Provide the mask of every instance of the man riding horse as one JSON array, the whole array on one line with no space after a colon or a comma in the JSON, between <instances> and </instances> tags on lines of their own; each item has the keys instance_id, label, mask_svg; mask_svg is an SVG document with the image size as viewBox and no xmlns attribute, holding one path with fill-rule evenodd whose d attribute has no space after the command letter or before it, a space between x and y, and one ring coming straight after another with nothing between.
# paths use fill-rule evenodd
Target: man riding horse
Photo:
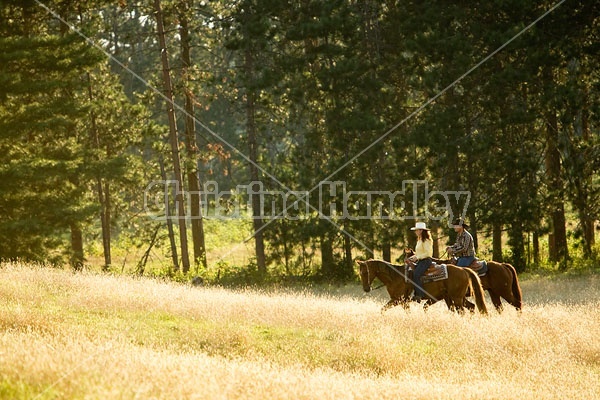
<instances>
[{"instance_id":1,"label":"man riding horse","mask_svg":"<svg viewBox=\"0 0 600 400\"><path fill-rule=\"evenodd\" d=\"M452 224L457 235L456 242L455 244L446 248L447 253L450 255L455 255L458 259L455 265L462 267L468 267L476 259L475 254L475 250L473 236L466 230L470 227L465 223L463 219L455 219Z\"/></svg>"},{"instance_id":2,"label":"man riding horse","mask_svg":"<svg viewBox=\"0 0 600 400\"><path fill-rule=\"evenodd\" d=\"M480 268L484 268L480 276L481 282L484 289L488 291L495 307L500 313L503 309L501 299L503 298L518 310L522 310L522 292L518 279L516 270L511 264L493 261L486 261L483 265L475 266L476 271ZM452 260L443 261L462 267L469 267L473 268L473 262L476 260L473 236L466 230L470 228L463 219L456 219L452 222L455 231L458 235L455 244L446 248L449 255L454 255L459 257L455 264Z\"/></svg>"}]
</instances>

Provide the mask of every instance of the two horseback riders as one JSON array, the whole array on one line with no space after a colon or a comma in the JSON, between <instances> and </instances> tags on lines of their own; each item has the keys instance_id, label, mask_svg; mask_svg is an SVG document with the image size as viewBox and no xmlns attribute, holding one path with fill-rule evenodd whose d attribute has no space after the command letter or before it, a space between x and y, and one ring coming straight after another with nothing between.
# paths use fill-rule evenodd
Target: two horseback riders
<instances>
[{"instance_id":1,"label":"two horseback riders","mask_svg":"<svg viewBox=\"0 0 600 400\"><path fill-rule=\"evenodd\" d=\"M418 221L412 229L418 237L416 252L407 249L404 265L398 265L382 260L372 259L363 261L357 260L360 270L360 276L364 291L369 292L374 279L378 278L386 288L390 296L390 300L383 308L383 311L400 304L406 309L411 300L427 299L425 307L443 299L450 309L461 311L464 307L472 310L475 306L465 299L469 285L475 295L477 308L482 312L486 312L482 291L487 290L497 311L502 312L502 298L518 310L522 309L522 294L515 268L511 264L493 261L482 262L481 265L475 265L475 252L473 238L467 230L469 226L462 220L454 220L453 225L458 235L456 243L445 250L458 258L458 263L454 260L433 260L433 242L426 224ZM432 277L428 269L435 261L441 268L432 268ZM427 283L421 282L424 275L429 275ZM472 268L478 270L484 266L479 275Z\"/></svg>"},{"instance_id":2,"label":"two horseback riders","mask_svg":"<svg viewBox=\"0 0 600 400\"><path fill-rule=\"evenodd\" d=\"M425 296L421 285L423 276L427 270L433 263L433 242L429 233L429 230L424 222L417 222L411 230L414 231L418 239L415 248L415 254L409 257L409 261L415 263L413 271L413 279L415 283L415 292L412 301L420 302ZM471 234L467 231L468 225L461 219L455 219L452 224L455 230L458 234L457 239L455 244L446 248L446 252L450 255L454 255L459 258L455 266L464 267L468 267L475 259L475 254L474 241Z\"/></svg>"},{"instance_id":3,"label":"two horseback riders","mask_svg":"<svg viewBox=\"0 0 600 400\"><path fill-rule=\"evenodd\" d=\"M452 226L457 234L456 241L452 246L446 247L446 253L456 258L444 261L433 259L433 243L425 223L419 221L411 230L415 231L418 238L414 256L408 257L406 261L414 264L413 271L413 278L415 289L414 295L411 300L419 302L426 297L422 287L422 278L426 271L434 262L452 264L462 268L470 268L479 272L482 288L488 291L495 307L500 313L503 309L501 299L502 297L519 311L522 306L522 295L515 268L511 264L492 261L476 262L475 246L472 235L468 232L469 226L463 219L457 218L452 221Z\"/></svg>"}]
</instances>

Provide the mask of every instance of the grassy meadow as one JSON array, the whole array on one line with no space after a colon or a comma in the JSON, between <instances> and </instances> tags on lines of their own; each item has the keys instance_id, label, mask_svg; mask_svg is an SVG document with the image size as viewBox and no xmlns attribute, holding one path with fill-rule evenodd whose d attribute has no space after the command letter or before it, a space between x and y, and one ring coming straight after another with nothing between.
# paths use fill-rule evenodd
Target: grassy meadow
<instances>
[{"instance_id":1,"label":"grassy meadow","mask_svg":"<svg viewBox=\"0 0 600 400\"><path fill-rule=\"evenodd\" d=\"M327 399L591 399L600 397L600 275L523 279L524 305L522 314L508 306L503 314L455 316L438 303L425 313L415 303L408 312L398 308L381 315L379 311L387 297L383 289L364 296L359 285L299 292L288 290L234 290L215 287L197 287L145 278L81 273L5 263L0 268L0 399Z\"/></svg>"}]
</instances>

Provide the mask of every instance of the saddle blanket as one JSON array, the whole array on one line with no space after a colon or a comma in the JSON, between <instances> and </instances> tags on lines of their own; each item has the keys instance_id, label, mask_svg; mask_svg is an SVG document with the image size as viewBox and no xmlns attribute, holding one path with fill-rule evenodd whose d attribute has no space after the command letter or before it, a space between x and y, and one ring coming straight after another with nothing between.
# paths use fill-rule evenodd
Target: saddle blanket
<instances>
[{"instance_id":1,"label":"saddle blanket","mask_svg":"<svg viewBox=\"0 0 600 400\"><path fill-rule=\"evenodd\" d=\"M446 264L434 264L429 267L425 273L422 278L422 282L425 283L438 281L448 279L448 273Z\"/></svg>"}]
</instances>

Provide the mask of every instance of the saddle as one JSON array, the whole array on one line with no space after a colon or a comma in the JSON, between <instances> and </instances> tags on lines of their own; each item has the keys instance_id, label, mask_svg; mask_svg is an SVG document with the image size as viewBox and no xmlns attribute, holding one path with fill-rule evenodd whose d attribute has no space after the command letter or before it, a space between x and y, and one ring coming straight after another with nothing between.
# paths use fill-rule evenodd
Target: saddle
<instances>
[{"instance_id":1,"label":"saddle","mask_svg":"<svg viewBox=\"0 0 600 400\"><path fill-rule=\"evenodd\" d=\"M480 277L485 275L488 272L487 263L485 260L481 260L475 259L467 268L471 269L479 275Z\"/></svg>"},{"instance_id":2,"label":"saddle","mask_svg":"<svg viewBox=\"0 0 600 400\"><path fill-rule=\"evenodd\" d=\"M425 272L422 278L423 283L432 282L447 279L448 277L448 273L446 264L439 264L433 263Z\"/></svg>"},{"instance_id":3,"label":"saddle","mask_svg":"<svg viewBox=\"0 0 600 400\"><path fill-rule=\"evenodd\" d=\"M425 272L421 278L422 283L433 282L448 279L448 272L446 264L436 264L434 261L428 268ZM409 271L413 270L416 265L412 262L405 262L405 281L408 281L408 277Z\"/></svg>"}]
</instances>

